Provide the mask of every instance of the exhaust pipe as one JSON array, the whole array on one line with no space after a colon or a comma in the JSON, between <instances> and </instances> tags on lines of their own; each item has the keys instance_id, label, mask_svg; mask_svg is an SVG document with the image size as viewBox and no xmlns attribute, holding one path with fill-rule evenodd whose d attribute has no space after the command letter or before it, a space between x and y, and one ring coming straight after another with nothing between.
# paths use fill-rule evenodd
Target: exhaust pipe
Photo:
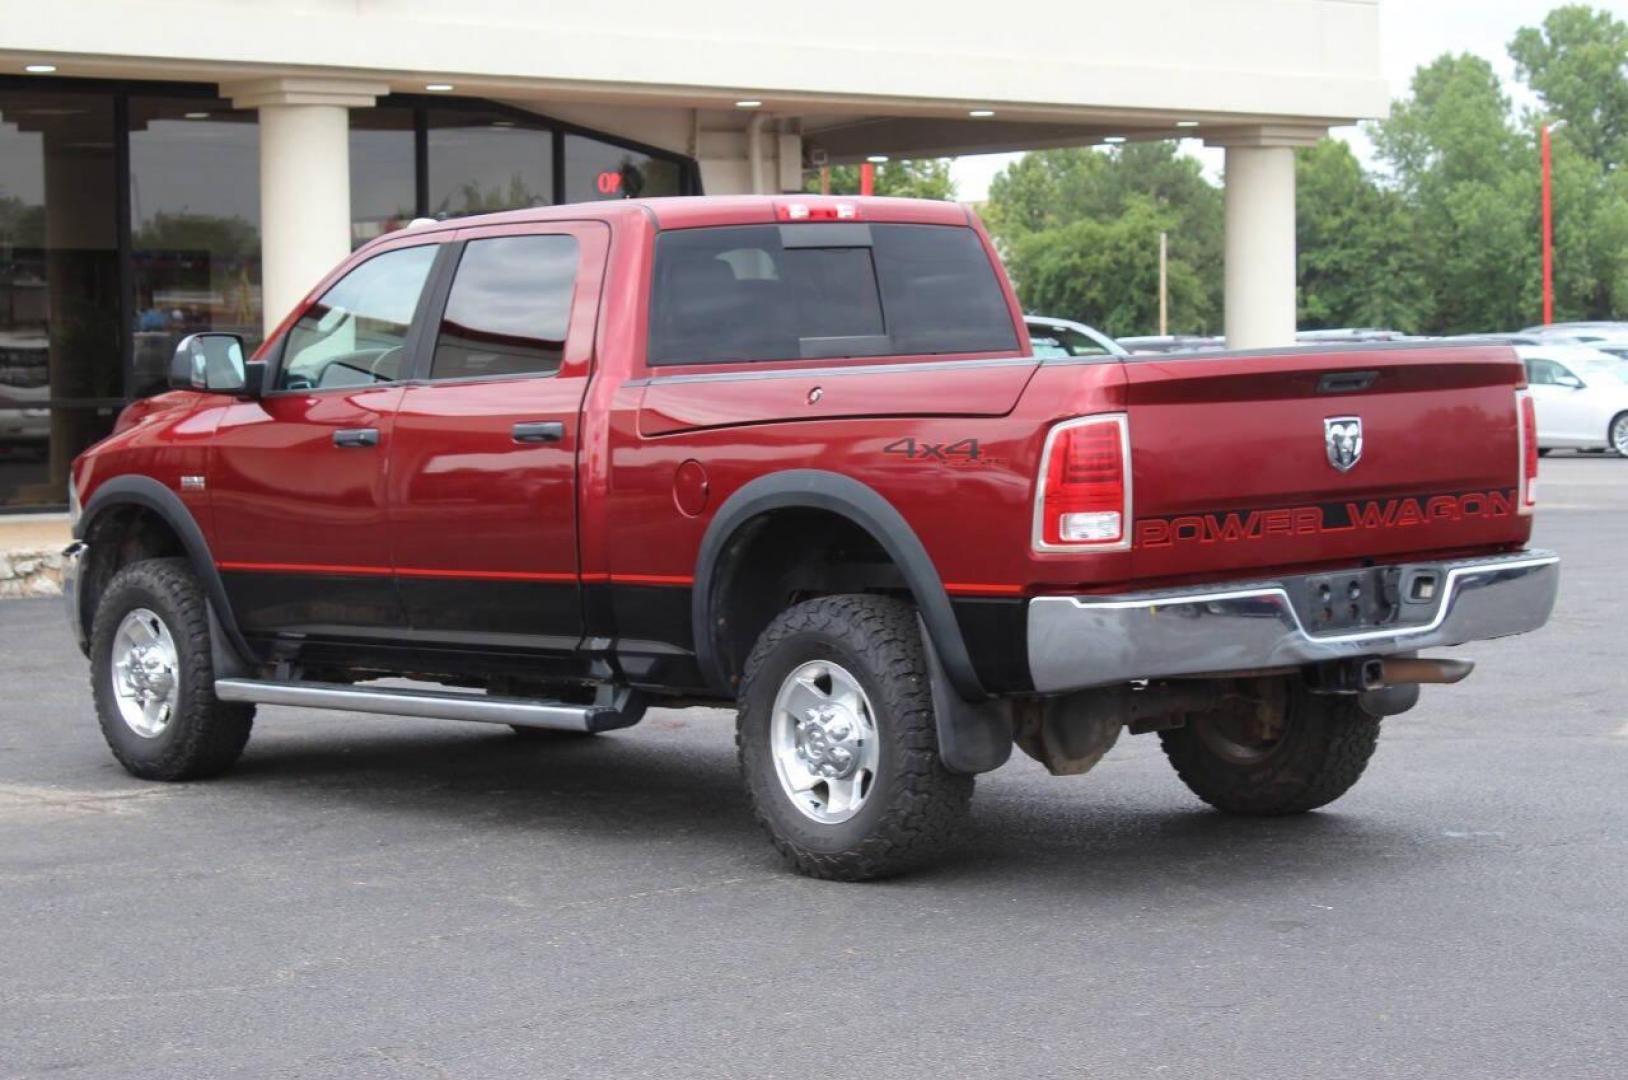
<instances>
[{"instance_id":1,"label":"exhaust pipe","mask_svg":"<svg viewBox=\"0 0 1628 1080\"><path fill-rule=\"evenodd\" d=\"M1462 681L1473 672L1475 665L1473 661L1465 660L1392 657L1379 660L1380 687L1413 684L1455 684Z\"/></svg>"}]
</instances>

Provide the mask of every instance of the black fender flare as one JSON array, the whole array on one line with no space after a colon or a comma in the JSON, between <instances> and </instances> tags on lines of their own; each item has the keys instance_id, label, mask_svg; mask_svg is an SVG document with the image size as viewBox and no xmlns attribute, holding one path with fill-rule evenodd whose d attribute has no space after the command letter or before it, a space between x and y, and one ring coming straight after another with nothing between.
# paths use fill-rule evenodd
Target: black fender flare
<instances>
[{"instance_id":1,"label":"black fender flare","mask_svg":"<svg viewBox=\"0 0 1628 1080\"><path fill-rule=\"evenodd\" d=\"M819 509L846 517L876 540L901 572L914 600L924 634L942 761L955 772L978 773L996 768L1008 759L1013 742L1010 702L990 699L979 681L941 578L921 542L899 511L874 489L847 476L822 470L800 469L772 473L749 482L724 501L709 524L699 549L692 593L692 631L699 668L712 687L729 697L734 695L713 637L718 565L727 546L738 530L760 515L779 509Z\"/></svg>"},{"instance_id":2,"label":"black fender flare","mask_svg":"<svg viewBox=\"0 0 1628 1080\"><path fill-rule=\"evenodd\" d=\"M739 528L758 516L774 510L792 508L825 510L849 519L876 540L900 570L912 594L931 643L952 686L968 701L980 701L986 696L976 674L942 582L926 550L899 511L874 489L849 477L823 470L795 469L761 476L738 489L719 507L705 533L698 554L692 594L692 628L698 665L715 689L733 693L714 642L712 609L718 565L726 546Z\"/></svg>"},{"instance_id":3,"label":"black fender flare","mask_svg":"<svg viewBox=\"0 0 1628 1080\"><path fill-rule=\"evenodd\" d=\"M209 600L213 624L221 631L217 637L217 651L223 645L242 672L254 667L256 655L242 635L230 605L224 584L202 531L186 504L168 487L147 476L127 474L111 478L98 486L86 504L73 532L76 540L84 540L96 520L103 512L123 506L137 505L158 515L178 536ZM82 609L77 615L84 623L86 614Z\"/></svg>"}]
</instances>

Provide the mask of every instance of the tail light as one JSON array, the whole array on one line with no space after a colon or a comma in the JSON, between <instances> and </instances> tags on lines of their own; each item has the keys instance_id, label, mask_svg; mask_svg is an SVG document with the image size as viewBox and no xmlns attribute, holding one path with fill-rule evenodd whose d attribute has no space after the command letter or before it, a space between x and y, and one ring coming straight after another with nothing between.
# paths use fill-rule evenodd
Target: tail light
<instances>
[{"instance_id":1,"label":"tail light","mask_svg":"<svg viewBox=\"0 0 1628 1080\"><path fill-rule=\"evenodd\" d=\"M1127 417L1121 414L1086 417L1057 424L1048 434L1042 455L1035 507L1033 543L1036 550L1118 550L1130 547L1131 490Z\"/></svg>"},{"instance_id":2,"label":"tail light","mask_svg":"<svg viewBox=\"0 0 1628 1080\"><path fill-rule=\"evenodd\" d=\"M1517 408L1519 416L1520 484L1518 495L1518 512L1528 516L1535 509L1539 461L1538 436L1534 401L1529 389L1516 390Z\"/></svg>"}]
</instances>

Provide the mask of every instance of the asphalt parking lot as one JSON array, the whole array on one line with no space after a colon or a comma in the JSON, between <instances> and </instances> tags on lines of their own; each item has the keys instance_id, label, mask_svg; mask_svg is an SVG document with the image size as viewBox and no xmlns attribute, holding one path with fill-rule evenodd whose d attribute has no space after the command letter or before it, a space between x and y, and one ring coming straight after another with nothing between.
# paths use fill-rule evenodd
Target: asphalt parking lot
<instances>
[{"instance_id":1,"label":"asphalt parking lot","mask_svg":"<svg viewBox=\"0 0 1628 1080\"><path fill-rule=\"evenodd\" d=\"M730 717L722 712L655 712L641 727L565 747L517 743L504 729L264 708L240 768L220 781L168 787L129 779L107 754L92 718L84 667L54 601L0 602L0 1073L19 1076L842 1077L1621 1077L1628 1074L1628 726L1622 609L1628 586L1628 460L1559 456L1544 461L1537 542L1566 556L1560 610L1542 635L1462 649L1482 666L1461 688L1428 690L1420 710L1389 722L1368 777L1330 810L1295 820L1235 821L1205 810L1174 778L1152 738L1127 738L1091 776L1054 780L1025 758L982 780L964 849L935 872L863 887L807 881L783 872L748 819L735 772Z\"/></svg>"}]
</instances>

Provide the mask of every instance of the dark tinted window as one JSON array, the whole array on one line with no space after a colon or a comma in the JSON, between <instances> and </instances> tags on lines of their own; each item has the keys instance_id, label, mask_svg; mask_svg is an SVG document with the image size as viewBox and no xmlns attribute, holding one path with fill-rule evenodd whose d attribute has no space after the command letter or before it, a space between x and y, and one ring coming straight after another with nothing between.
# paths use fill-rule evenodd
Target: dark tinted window
<instances>
[{"instance_id":1,"label":"dark tinted window","mask_svg":"<svg viewBox=\"0 0 1628 1080\"><path fill-rule=\"evenodd\" d=\"M438 334L431 375L435 379L526 375L556 372L562 362L578 260L577 239L564 235L535 235L469 241L460 260Z\"/></svg>"},{"instance_id":2,"label":"dark tinted window","mask_svg":"<svg viewBox=\"0 0 1628 1080\"><path fill-rule=\"evenodd\" d=\"M975 231L954 226L823 224L736 227L671 231L657 237L648 363L664 364L781 359L1016 351L1017 338L1000 284Z\"/></svg>"},{"instance_id":3,"label":"dark tinted window","mask_svg":"<svg viewBox=\"0 0 1628 1080\"><path fill-rule=\"evenodd\" d=\"M894 352L907 354L1016 350L1017 339L1005 297L977 234L972 229L924 226L877 226L875 256Z\"/></svg>"}]
</instances>

